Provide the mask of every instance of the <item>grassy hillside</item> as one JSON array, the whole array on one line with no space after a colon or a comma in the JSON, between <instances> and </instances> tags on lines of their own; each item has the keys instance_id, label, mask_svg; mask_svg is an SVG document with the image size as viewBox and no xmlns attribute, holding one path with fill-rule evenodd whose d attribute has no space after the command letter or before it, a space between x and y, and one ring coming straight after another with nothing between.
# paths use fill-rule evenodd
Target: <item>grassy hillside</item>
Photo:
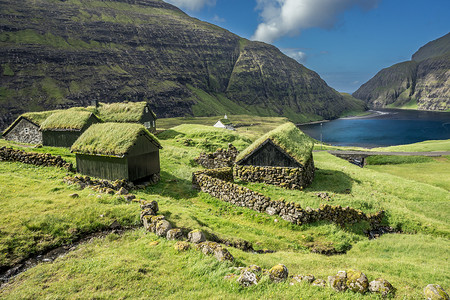
<instances>
[{"instance_id":1,"label":"grassy hillside","mask_svg":"<svg viewBox=\"0 0 450 300\"><path fill-rule=\"evenodd\" d=\"M350 292L338 293L328 288L319 288L304 284L291 286L287 283L273 284L266 280L251 288L241 288L235 283L222 279L226 274L239 272L234 267L255 264L267 269L281 262L288 267L290 274L311 274L324 279L340 270L354 268L362 270L370 280L381 277L390 281L397 289L397 299L417 299L422 297L422 290L428 283L438 283L449 291L450 273L445 267L450 251L449 203L450 193L439 184L434 184L433 171L438 169L434 161L392 165L387 170L377 165L362 169L327 153L314 153L315 164L318 169L313 184L303 191L292 191L261 184L244 184L277 200L281 198L299 203L304 207L316 208L322 203L355 207L368 214L383 209L388 213L384 224L403 230L406 234L384 235L378 239L369 241L363 232L369 224L363 223L342 227L326 222L296 226L279 218L236 207L192 189L190 173L201 168L192 161L200 152L218 147L225 148L230 141L242 151L265 130L284 120L276 119L272 123L238 128L237 133L198 125L180 125L159 135L163 148L161 152L161 182L144 190L135 191L136 197L159 202L160 212L175 226L202 230L209 235L214 234L221 238L250 241L255 249L269 249L277 252L264 254L256 254L227 247L236 259L236 263L221 263L194 250L179 254L173 248L174 243L145 232L142 228L121 235L113 234L83 245L52 263L41 264L18 276L0 291L0 297L6 299L31 298L137 298L170 299L191 298L242 299L298 298L315 299L379 299L373 295L357 295ZM11 250L2 264L10 264L45 247L73 239L76 233L84 233L106 227L115 219L122 225L136 225L140 209L137 204L118 202L111 196L97 194L89 190L80 191L61 182L66 172L52 168L39 168L16 163L0 162L0 192L7 197L1 197L0 243L3 254L8 249L17 248L21 251ZM404 175L407 169L411 170L428 163L430 177ZM347 254L329 256L311 253L311 248L322 249L334 248ZM450 166L449 159L440 161L445 176ZM318 197L316 193L328 193L329 200ZM73 199L67 196L75 191L81 198ZM405 168L402 174L393 174L395 169ZM14 184L8 179L14 174ZM10 144L2 140L1 145ZM66 156L72 155L63 150Z\"/></svg>"}]
</instances>

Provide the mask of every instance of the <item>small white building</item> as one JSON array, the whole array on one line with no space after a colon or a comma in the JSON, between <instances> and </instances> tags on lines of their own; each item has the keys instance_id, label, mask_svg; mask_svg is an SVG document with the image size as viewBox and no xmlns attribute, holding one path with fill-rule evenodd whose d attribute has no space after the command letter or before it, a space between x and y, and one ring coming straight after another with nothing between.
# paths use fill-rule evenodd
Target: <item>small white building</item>
<instances>
[{"instance_id":1,"label":"small white building","mask_svg":"<svg viewBox=\"0 0 450 300\"><path fill-rule=\"evenodd\" d=\"M219 128L224 128L230 130L235 130L233 124L228 119L227 115L225 115L223 119L218 120L214 127Z\"/></svg>"}]
</instances>

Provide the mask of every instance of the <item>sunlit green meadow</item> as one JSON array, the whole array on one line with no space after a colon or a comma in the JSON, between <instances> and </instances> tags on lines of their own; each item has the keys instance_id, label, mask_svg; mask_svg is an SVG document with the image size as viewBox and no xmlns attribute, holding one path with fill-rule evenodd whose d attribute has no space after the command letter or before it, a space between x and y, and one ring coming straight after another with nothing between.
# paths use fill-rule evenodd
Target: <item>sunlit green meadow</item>
<instances>
[{"instance_id":1,"label":"sunlit green meadow","mask_svg":"<svg viewBox=\"0 0 450 300\"><path fill-rule=\"evenodd\" d=\"M226 148L230 141L241 151L267 128L276 127L278 120L268 125L259 125L254 133L251 126L232 132L195 126L182 125L159 135L163 148L161 155L161 181L156 185L134 192L138 198L158 201L161 213L175 226L203 230L209 237L213 235L230 240L248 240L256 250L269 249L276 253L256 254L228 247L235 259L235 263L222 263L195 250L179 253L173 249L174 243L145 232L142 228L132 229L121 236L113 234L83 245L52 263L43 263L21 274L0 290L0 297L6 299L81 298L122 299L126 298L153 299L243 299L379 299L374 295L336 292L329 288L319 288L304 284L292 286L287 283L273 284L265 277L256 287L242 288L235 282L222 279L228 273L238 273L235 267L257 264L266 269L280 263L286 265L291 275L308 274L324 279L340 270L355 268L364 272L370 280L381 277L390 281L397 289L396 299L421 299L423 287L430 283L438 283L448 291L450 287L450 273L448 267L450 248L449 233L450 193L440 185L449 183L440 174L446 174L446 167L433 179L432 170L439 170L440 166L433 161L390 165L370 165L366 168L360 168L327 153L313 153L317 169L314 183L303 191L291 191L261 184L243 184L276 200L283 199L314 208L322 204L350 206L371 214L382 209L386 211L385 224L406 232L402 234L385 235L375 240L369 240L364 233L369 225L362 223L344 227L325 222L296 226L277 217L234 206L192 189L191 173L201 168L192 160L201 152L220 147ZM54 168L41 168L18 163L0 162L0 192L1 196L0 245L2 253L8 254L1 264L10 264L39 251L74 239L77 235L105 228L116 220L126 227L139 223L139 204L118 201L114 196L100 195L88 189L82 191L61 181L68 171ZM347 253L331 256L310 253L314 247L331 248ZM430 176L425 179L416 168L428 164ZM69 151L52 148L55 154L62 153L73 160ZM318 197L317 193L328 193L329 201ZM68 197L73 193L79 193L79 198ZM448 159L444 157L441 162L448 165Z\"/></svg>"}]
</instances>

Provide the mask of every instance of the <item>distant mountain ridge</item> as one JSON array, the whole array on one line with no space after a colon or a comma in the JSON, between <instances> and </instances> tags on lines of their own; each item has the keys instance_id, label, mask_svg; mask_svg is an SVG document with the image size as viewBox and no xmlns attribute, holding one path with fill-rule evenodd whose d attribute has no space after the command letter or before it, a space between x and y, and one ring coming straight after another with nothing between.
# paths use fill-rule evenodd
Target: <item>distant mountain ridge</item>
<instances>
[{"instance_id":1,"label":"distant mountain ridge","mask_svg":"<svg viewBox=\"0 0 450 300\"><path fill-rule=\"evenodd\" d=\"M353 95L354 97L365 101L369 106L374 108L387 107L412 108L426 110L450 110L450 32L444 36L428 43L422 47L412 56L412 60L394 65L388 68L382 70L371 79L360 87Z\"/></svg>"},{"instance_id":2,"label":"distant mountain ridge","mask_svg":"<svg viewBox=\"0 0 450 300\"><path fill-rule=\"evenodd\" d=\"M335 118L345 111L365 108L365 104L343 97L330 87L315 73L283 54L276 48L268 44L248 41L219 27L190 17L174 6L159 0L67 0L63 1L27 0L0 0L0 74L2 83L0 89L0 128L5 128L14 117L25 111L31 111L89 105L92 100L99 100L103 102L149 101L158 117L185 116L204 116L228 114L253 114L265 116L284 115L294 121L303 121Z\"/></svg>"}]
</instances>

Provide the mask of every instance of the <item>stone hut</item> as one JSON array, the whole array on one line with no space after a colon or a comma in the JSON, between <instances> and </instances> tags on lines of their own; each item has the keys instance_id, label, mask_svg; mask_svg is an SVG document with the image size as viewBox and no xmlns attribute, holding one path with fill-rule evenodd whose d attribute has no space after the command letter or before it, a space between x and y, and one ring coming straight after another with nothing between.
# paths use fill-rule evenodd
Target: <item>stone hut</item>
<instances>
[{"instance_id":1,"label":"stone hut","mask_svg":"<svg viewBox=\"0 0 450 300\"><path fill-rule=\"evenodd\" d=\"M221 128L222 128L230 130L235 130L233 125L231 121L228 118L226 114L223 118L217 121L215 125L212 127Z\"/></svg>"},{"instance_id":2,"label":"stone hut","mask_svg":"<svg viewBox=\"0 0 450 300\"><path fill-rule=\"evenodd\" d=\"M45 111L43 112L33 112L25 113L18 117L3 133L3 137L4 139L21 143L42 144L42 133L40 129L41 124L52 114L56 111Z\"/></svg>"},{"instance_id":3,"label":"stone hut","mask_svg":"<svg viewBox=\"0 0 450 300\"><path fill-rule=\"evenodd\" d=\"M63 147L71 147L74 142L81 136L81 134L93 124L100 122L100 119L91 112L80 109L70 109L68 110L56 112L51 115L41 124L42 138L43 144L44 146Z\"/></svg>"},{"instance_id":4,"label":"stone hut","mask_svg":"<svg viewBox=\"0 0 450 300\"><path fill-rule=\"evenodd\" d=\"M301 131L292 123L286 123L267 133L256 141L237 156L234 171L234 176L246 181L255 182L263 182L269 184L277 185L291 189L302 189L311 183L314 177L315 170L312 153L314 143L312 139Z\"/></svg>"},{"instance_id":5,"label":"stone hut","mask_svg":"<svg viewBox=\"0 0 450 300\"><path fill-rule=\"evenodd\" d=\"M143 125L130 123L103 123L93 125L81 135L79 139L74 143L71 149L76 155L77 171L83 174L110 180L114 180L123 179L131 181L135 181L148 178L155 182L159 179L160 165L159 151L162 147L157 138L146 129Z\"/></svg>"},{"instance_id":6,"label":"stone hut","mask_svg":"<svg viewBox=\"0 0 450 300\"><path fill-rule=\"evenodd\" d=\"M119 103L112 103L108 104L104 103L100 103L97 107L98 114L103 121L107 122L130 123L138 123L143 125L151 132L156 132L156 122L157 118L147 102L121 102Z\"/></svg>"}]
</instances>

